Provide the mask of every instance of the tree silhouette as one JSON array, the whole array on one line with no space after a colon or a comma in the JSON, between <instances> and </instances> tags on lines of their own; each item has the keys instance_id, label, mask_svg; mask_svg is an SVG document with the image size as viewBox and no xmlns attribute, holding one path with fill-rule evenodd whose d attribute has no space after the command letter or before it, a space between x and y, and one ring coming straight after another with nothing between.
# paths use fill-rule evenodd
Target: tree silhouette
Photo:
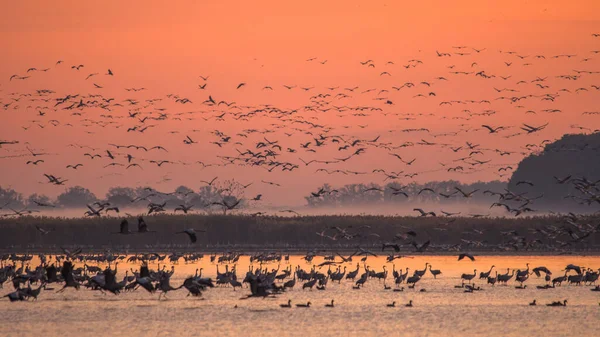
<instances>
[{"instance_id":1,"label":"tree silhouette","mask_svg":"<svg viewBox=\"0 0 600 337\"><path fill-rule=\"evenodd\" d=\"M88 204L92 203L98 200L94 194L88 189L80 186L75 186L69 188L64 192L57 197L57 201L59 205L66 207L84 207Z\"/></svg>"},{"instance_id":2,"label":"tree silhouette","mask_svg":"<svg viewBox=\"0 0 600 337\"><path fill-rule=\"evenodd\" d=\"M111 187L105 197L107 202L108 202L112 205L118 206L123 208L129 206L131 204L131 200L134 200L137 196L133 188L126 187Z\"/></svg>"},{"instance_id":3,"label":"tree silhouette","mask_svg":"<svg viewBox=\"0 0 600 337\"><path fill-rule=\"evenodd\" d=\"M41 203L48 205L50 205L54 202L48 196L44 195L40 195L36 193L29 195L27 199L27 207L32 207L34 208L39 206L36 202Z\"/></svg>"},{"instance_id":4,"label":"tree silhouette","mask_svg":"<svg viewBox=\"0 0 600 337\"><path fill-rule=\"evenodd\" d=\"M6 206L4 207L19 208L23 208L24 206L23 196L21 194L10 188L4 188L0 187L0 207Z\"/></svg>"},{"instance_id":5,"label":"tree silhouette","mask_svg":"<svg viewBox=\"0 0 600 337\"><path fill-rule=\"evenodd\" d=\"M200 196L205 200L210 200L209 205L220 208L224 215L226 215L228 211L231 211L245 207L243 199L244 195L244 189L240 183L234 180L226 180L224 181L218 181L210 186L203 187L200 192Z\"/></svg>"},{"instance_id":6,"label":"tree silhouette","mask_svg":"<svg viewBox=\"0 0 600 337\"><path fill-rule=\"evenodd\" d=\"M502 192L506 187L506 183L498 181L486 182L478 182L470 184L462 184L457 181L434 181L423 184L411 183L405 186L396 181L394 181L382 186L376 183L362 184L350 184L335 188L327 183L314 190L334 191L338 192L324 193L317 197L310 195L305 197L308 206L316 208L321 207L338 207L358 205L392 204L416 204L425 202L439 204L468 204L473 202L492 203L498 200L494 197L482 193L486 190L492 190L496 192ZM449 198L442 198L440 193L450 195L457 192L455 186L467 191L480 190L473 198L463 198L456 194ZM426 191L419 193L424 188L431 188L434 192ZM401 193L395 191L405 192L408 197Z\"/></svg>"}]
</instances>

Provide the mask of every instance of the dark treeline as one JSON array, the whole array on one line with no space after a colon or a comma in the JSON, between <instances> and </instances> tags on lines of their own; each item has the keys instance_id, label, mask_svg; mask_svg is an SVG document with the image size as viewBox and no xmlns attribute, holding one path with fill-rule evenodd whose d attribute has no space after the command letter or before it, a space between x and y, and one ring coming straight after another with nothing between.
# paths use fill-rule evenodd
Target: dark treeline
<instances>
[{"instance_id":1,"label":"dark treeline","mask_svg":"<svg viewBox=\"0 0 600 337\"><path fill-rule=\"evenodd\" d=\"M457 181L451 180L447 181L434 181L423 184L411 183L407 185L402 185L397 182L391 182L385 185L373 184L350 184L339 187L333 187L328 184L321 186L318 190L324 192L309 195L305 198L309 207L340 207L370 204L398 204L402 203L416 205L422 203L446 205L477 203L494 203L498 198L490 194L482 193L487 190L502 192L507 188L506 183L498 181L484 182L478 182L470 184L463 184ZM456 187L468 192L479 190L473 198L465 198L457 193Z\"/></svg>"},{"instance_id":2,"label":"dark treeline","mask_svg":"<svg viewBox=\"0 0 600 337\"><path fill-rule=\"evenodd\" d=\"M169 206L176 206L181 204L203 206L219 200L224 196L223 189L238 199L243 196L237 183L233 182L228 182L226 187L220 186L204 186L197 191L185 186L180 186L173 191L158 191L150 187L111 187L104 197L97 196L88 189L80 186L70 187L53 199L45 195L33 194L26 197L13 189L0 187L0 206L5 205L14 209L28 208L33 209L40 209L40 204L66 208L84 208L89 204L96 202L106 202L124 209L129 208L144 208L149 202L158 203L166 202ZM494 202L497 198L481 193L486 190L490 190L502 192L506 187L506 183L498 181L463 184L457 181L450 181L429 182L424 184L411 183L405 186L395 182L391 182L383 186L373 183L367 184L351 184L335 189L327 184L319 188L328 191L336 190L336 193L325 193L318 197L311 195L305 198L308 206L313 207L350 206L360 204L385 203L413 203L430 202L444 204L451 204L468 203L474 201L488 203ZM467 191L479 190L480 192L473 199L459 198L455 186ZM399 189L408 194L408 198L402 194L394 195L394 188ZM425 191L419 194L423 188L430 188L436 192ZM364 192L373 188L381 189ZM450 197L443 197L444 193ZM235 188L234 194L230 193Z\"/></svg>"},{"instance_id":3,"label":"dark treeline","mask_svg":"<svg viewBox=\"0 0 600 337\"><path fill-rule=\"evenodd\" d=\"M422 244L430 239L431 245L428 251L493 251L504 252L543 251L567 253L571 251L591 251L600 249L600 232L586 225L600 223L600 217L583 216L576 220L578 225L569 225L566 219L558 216L502 218L426 217L421 218L382 216L319 216L283 217L236 215L175 215L160 214L144 217L149 229L156 233L117 235L121 218L111 217L77 218L32 217L28 216L10 219L0 219L0 249L7 251L60 251L61 246L69 247L78 246L89 250L150 251L186 250L209 251L220 249L268 249L272 247L295 249L324 248L349 251L358 246L379 248L383 242L399 243L405 252L414 252L412 241ZM198 235L198 241L192 245L185 234L175 234L187 228L207 231ZM129 217L130 229L135 230L136 217ZM43 228L50 233L43 235L35 226ZM413 230L417 236L405 234ZM586 236L583 241L575 239Z\"/></svg>"},{"instance_id":4,"label":"dark treeline","mask_svg":"<svg viewBox=\"0 0 600 337\"><path fill-rule=\"evenodd\" d=\"M232 180L228 180L204 186L195 191L187 186L180 186L173 191L159 191L149 187L111 187L104 197L98 197L87 188L79 186L70 187L53 199L45 195L33 194L26 197L13 189L0 187L0 210L7 210L12 209L17 210L24 209L40 211L50 211L57 208L83 208L96 202L105 203L124 209L138 209L145 208L149 203L166 204L173 208L180 205L193 206L207 210L221 210L219 205L213 205L213 203L225 200L237 200L243 198L243 192L240 184ZM236 208L242 208L245 204L241 202Z\"/></svg>"}]
</instances>

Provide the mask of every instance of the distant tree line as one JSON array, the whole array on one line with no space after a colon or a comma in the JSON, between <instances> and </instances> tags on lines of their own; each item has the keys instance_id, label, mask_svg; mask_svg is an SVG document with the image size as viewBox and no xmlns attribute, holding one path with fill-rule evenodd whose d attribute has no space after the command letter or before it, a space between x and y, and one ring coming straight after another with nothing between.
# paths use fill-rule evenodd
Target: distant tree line
<instances>
[{"instance_id":1,"label":"distant tree line","mask_svg":"<svg viewBox=\"0 0 600 337\"><path fill-rule=\"evenodd\" d=\"M83 208L96 202L105 203L124 209L135 209L144 208L150 203L161 204L165 203L173 207L181 205L190 206L225 212L229 210L244 207L243 194L243 188L239 183L233 180L227 180L204 186L196 191L186 186L179 186L172 192L162 192L150 187L111 187L102 199L86 188L81 186L70 187L53 199L46 195L34 193L26 197L13 189L0 186L0 210L42 209L47 210L55 208ZM235 207L230 207L239 202Z\"/></svg>"},{"instance_id":2,"label":"distant tree line","mask_svg":"<svg viewBox=\"0 0 600 337\"><path fill-rule=\"evenodd\" d=\"M408 204L431 203L451 205L478 202L491 204L499 199L489 194L484 194L485 191L503 192L507 186L505 182L498 181L484 182L478 182L470 184L463 184L457 181L451 180L447 181L434 181L423 184L411 183L404 186L396 182L391 182L385 185L380 185L375 183L365 184L350 184L339 187L335 187L325 184L305 198L309 207L341 207L357 205L382 204ZM458 192L457 187L467 193L478 190L471 198L466 198Z\"/></svg>"}]
</instances>

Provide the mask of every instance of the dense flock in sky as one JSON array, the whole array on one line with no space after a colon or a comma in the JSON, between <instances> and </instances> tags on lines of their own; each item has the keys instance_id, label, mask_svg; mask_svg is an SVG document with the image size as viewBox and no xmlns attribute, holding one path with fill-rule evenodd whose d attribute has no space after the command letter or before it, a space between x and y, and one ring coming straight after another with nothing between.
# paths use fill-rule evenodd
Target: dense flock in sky
<instances>
[{"instance_id":1,"label":"dense flock in sky","mask_svg":"<svg viewBox=\"0 0 600 337\"><path fill-rule=\"evenodd\" d=\"M550 54L491 48L481 45L454 45L415 51L413 57L404 58L340 60L314 55L306 58L292 57L286 62L304 75L297 81L289 77L240 75L240 79L219 78L219 69L206 69L200 73L187 73L185 83L174 83L172 92L150 80L132 84L131 76L121 80L129 69L113 67L109 59L91 65L84 59L59 59L12 69L10 76L0 81L0 114L3 119L0 153L4 179L0 183L20 191L57 195L72 186L84 186L102 195L110 186L151 187L167 193L182 184L197 189L212 182L234 179L246 189L248 199L258 196L265 205L298 204L312 192L320 194L318 187L327 182L334 187L352 183L397 183L401 187L413 182L452 180L463 182L508 180L520 161L568 133L595 133L600 129L597 101L600 96L600 36L590 31L580 49ZM240 57L255 74L271 65L261 59ZM330 69L339 69L343 63L344 76L337 76ZM306 80L309 75L316 79L314 84Z\"/></svg>"}]
</instances>

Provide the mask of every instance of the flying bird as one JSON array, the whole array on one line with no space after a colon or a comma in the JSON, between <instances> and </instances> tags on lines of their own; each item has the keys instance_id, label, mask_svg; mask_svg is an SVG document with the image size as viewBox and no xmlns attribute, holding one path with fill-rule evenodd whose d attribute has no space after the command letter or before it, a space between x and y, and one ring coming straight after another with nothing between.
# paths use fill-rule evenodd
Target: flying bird
<instances>
[{"instance_id":1,"label":"flying bird","mask_svg":"<svg viewBox=\"0 0 600 337\"><path fill-rule=\"evenodd\" d=\"M204 230L197 230L190 228L189 228L179 232L175 232L178 234L182 233L187 235L192 243L198 242L197 241L197 236L196 231L201 232L207 232Z\"/></svg>"}]
</instances>

